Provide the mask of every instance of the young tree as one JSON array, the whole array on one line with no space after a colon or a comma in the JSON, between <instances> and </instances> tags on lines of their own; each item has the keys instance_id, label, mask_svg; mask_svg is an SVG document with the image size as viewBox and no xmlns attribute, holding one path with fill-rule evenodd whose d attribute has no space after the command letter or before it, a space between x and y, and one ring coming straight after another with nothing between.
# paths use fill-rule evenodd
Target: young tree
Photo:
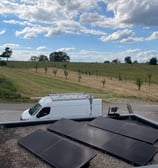
<instances>
[{"instance_id":1,"label":"young tree","mask_svg":"<svg viewBox=\"0 0 158 168\"><path fill-rule=\"evenodd\" d=\"M68 71L66 70L64 70L64 74L66 79L67 79L68 73Z\"/></svg>"},{"instance_id":2,"label":"young tree","mask_svg":"<svg viewBox=\"0 0 158 168\"><path fill-rule=\"evenodd\" d=\"M47 76L48 69L47 65L45 65L45 73Z\"/></svg>"},{"instance_id":3,"label":"young tree","mask_svg":"<svg viewBox=\"0 0 158 168\"><path fill-rule=\"evenodd\" d=\"M103 87L105 87L106 79L105 81L105 77L102 81Z\"/></svg>"},{"instance_id":4,"label":"young tree","mask_svg":"<svg viewBox=\"0 0 158 168\"><path fill-rule=\"evenodd\" d=\"M137 78L136 80L136 84L138 87L139 92L141 88L141 87L143 84L143 80L141 78Z\"/></svg>"},{"instance_id":5,"label":"young tree","mask_svg":"<svg viewBox=\"0 0 158 168\"><path fill-rule=\"evenodd\" d=\"M53 69L53 73L56 78L57 70L58 69Z\"/></svg>"},{"instance_id":6,"label":"young tree","mask_svg":"<svg viewBox=\"0 0 158 168\"><path fill-rule=\"evenodd\" d=\"M82 77L80 72L78 75L78 82L80 82Z\"/></svg>"},{"instance_id":7,"label":"young tree","mask_svg":"<svg viewBox=\"0 0 158 168\"><path fill-rule=\"evenodd\" d=\"M38 71L38 63L36 63L35 66L36 74Z\"/></svg>"},{"instance_id":8,"label":"young tree","mask_svg":"<svg viewBox=\"0 0 158 168\"><path fill-rule=\"evenodd\" d=\"M148 81L150 87L152 75L150 74L148 74Z\"/></svg>"}]
</instances>

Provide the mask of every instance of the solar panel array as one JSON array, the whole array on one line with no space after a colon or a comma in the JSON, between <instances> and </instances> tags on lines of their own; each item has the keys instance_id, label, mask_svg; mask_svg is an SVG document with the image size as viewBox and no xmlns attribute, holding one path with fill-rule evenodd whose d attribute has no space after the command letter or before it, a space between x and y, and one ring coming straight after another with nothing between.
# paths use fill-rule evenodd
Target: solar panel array
<instances>
[{"instance_id":1,"label":"solar panel array","mask_svg":"<svg viewBox=\"0 0 158 168\"><path fill-rule=\"evenodd\" d=\"M158 130L153 128L146 127L141 125L137 125L132 123L128 123L123 121L109 118L100 116L102 117L100 117L96 118L96 119L89 123L89 125L105 130L109 131L122 135L132 138L149 143L154 144L158 139Z\"/></svg>"},{"instance_id":2,"label":"solar panel array","mask_svg":"<svg viewBox=\"0 0 158 168\"><path fill-rule=\"evenodd\" d=\"M128 161L137 165L145 165L150 161L151 161L154 156L157 152L157 148L154 146L141 141L124 136L108 131L94 127L91 126L87 124L83 124L73 121L67 119L63 119L61 120L60 120L55 123L48 126L48 130L54 132L58 133L73 139L88 145L91 146L95 147L111 154L118 157ZM111 129L116 130L117 130L117 126L111 125ZM117 124L119 125L120 124L121 126L121 123Z\"/></svg>"},{"instance_id":3,"label":"solar panel array","mask_svg":"<svg viewBox=\"0 0 158 168\"><path fill-rule=\"evenodd\" d=\"M51 165L57 168L76 168L81 167L83 166L93 158L94 158L96 154L95 152L88 149L77 143L64 139L61 137L49 132L45 131L39 129L31 134L19 140L18 143L22 146L30 151L39 157L43 160L47 162Z\"/></svg>"}]
</instances>

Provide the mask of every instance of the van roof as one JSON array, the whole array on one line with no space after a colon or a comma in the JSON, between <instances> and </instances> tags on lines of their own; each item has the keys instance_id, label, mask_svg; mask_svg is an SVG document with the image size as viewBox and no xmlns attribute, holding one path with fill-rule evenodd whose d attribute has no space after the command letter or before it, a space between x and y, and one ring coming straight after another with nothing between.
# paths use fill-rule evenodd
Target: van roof
<instances>
[{"instance_id":1,"label":"van roof","mask_svg":"<svg viewBox=\"0 0 158 168\"><path fill-rule=\"evenodd\" d=\"M52 101L50 96L46 96L42 98L41 98L39 102L41 105L45 105L47 103L53 102Z\"/></svg>"},{"instance_id":2,"label":"van roof","mask_svg":"<svg viewBox=\"0 0 158 168\"><path fill-rule=\"evenodd\" d=\"M78 100L87 99L91 99L94 97L90 94L76 93L64 93L62 94L49 94L50 98L51 96L52 101L56 101L61 100L59 101L66 100Z\"/></svg>"}]
</instances>

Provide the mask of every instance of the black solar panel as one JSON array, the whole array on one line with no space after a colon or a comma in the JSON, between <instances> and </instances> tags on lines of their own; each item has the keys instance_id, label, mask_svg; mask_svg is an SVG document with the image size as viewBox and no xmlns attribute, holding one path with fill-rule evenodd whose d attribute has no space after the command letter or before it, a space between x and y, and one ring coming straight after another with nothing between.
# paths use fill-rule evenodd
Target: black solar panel
<instances>
[{"instance_id":1,"label":"black solar panel","mask_svg":"<svg viewBox=\"0 0 158 168\"><path fill-rule=\"evenodd\" d=\"M119 122L121 121L105 117L99 116L101 117L98 117L89 123L89 125L101 128L112 132L116 132L118 130L122 127L123 127L125 123L123 122Z\"/></svg>"},{"instance_id":2,"label":"black solar panel","mask_svg":"<svg viewBox=\"0 0 158 168\"><path fill-rule=\"evenodd\" d=\"M54 135L50 133L39 129L40 130L38 130L27 136L26 137L19 140L18 143L26 148L32 152L38 155L44 150L53 144L57 143L60 139L58 136L52 136Z\"/></svg>"},{"instance_id":3,"label":"black solar panel","mask_svg":"<svg viewBox=\"0 0 158 168\"><path fill-rule=\"evenodd\" d=\"M113 119L105 117L99 117L97 118L88 124L90 125L101 129L106 130L119 134L136 139L153 144L154 143L158 140L158 130L157 130L153 128L145 127L141 125L131 124L133 123L127 123L123 121Z\"/></svg>"},{"instance_id":4,"label":"black solar panel","mask_svg":"<svg viewBox=\"0 0 158 168\"><path fill-rule=\"evenodd\" d=\"M18 141L19 144L35 154L36 155L51 165L57 168L76 168L81 167L91 160L91 159L95 157L96 153L74 142L66 140L52 133L41 130L38 130Z\"/></svg>"},{"instance_id":5,"label":"black solar panel","mask_svg":"<svg viewBox=\"0 0 158 168\"><path fill-rule=\"evenodd\" d=\"M105 150L105 145L114 135L113 133L106 131L104 131L100 129L88 126L89 125L85 125L81 127L79 127L81 128L77 130L72 132L72 133L67 136L72 137L70 138L75 139L82 142L87 144L91 146L93 146L102 150Z\"/></svg>"},{"instance_id":6,"label":"black solar panel","mask_svg":"<svg viewBox=\"0 0 158 168\"><path fill-rule=\"evenodd\" d=\"M59 133L60 131L61 135L63 133L69 134L74 130L78 130L82 124L79 123L71 120L66 119L63 119L59 120L60 121L53 123L55 124L50 124L52 125L48 126L48 130L51 129Z\"/></svg>"},{"instance_id":7,"label":"black solar panel","mask_svg":"<svg viewBox=\"0 0 158 168\"><path fill-rule=\"evenodd\" d=\"M89 150L85 149L86 148L82 146L73 142L68 141L66 140L62 140L54 146L51 147L47 150L41 154L42 159L46 160L49 163L54 166L58 168L72 168L81 167L91 160L96 155L95 152L93 152Z\"/></svg>"},{"instance_id":8,"label":"black solar panel","mask_svg":"<svg viewBox=\"0 0 158 168\"><path fill-rule=\"evenodd\" d=\"M122 158L126 160L136 164L139 165L145 165L152 160L154 156L157 152L157 148L152 145L139 141L129 138L122 136L117 136L116 138L114 137L107 143L106 143L105 147L106 152L108 152L112 154Z\"/></svg>"},{"instance_id":9,"label":"black solar panel","mask_svg":"<svg viewBox=\"0 0 158 168\"><path fill-rule=\"evenodd\" d=\"M153 144L158 140L158 130L154 129L155 128L150 128L142 126L141 126L134 124L124 124L126 125L120 128L122 129L118 130L118 133L126 136L130 137L146 142Z\"/></svg>"},{"instance_id":10,"label":"black solar panel","mask_svg":"<svg viewBox=\"0 0 158 168\"><path fill-rule=\"evenodd\" d=\"M67 131L64 132L61 120L56 123L56 127L53 127L53 123L50 127L49 125L49 130L54 132L54 131L69 137L80 142L93 146L111 154L136 164L141 165L147 164L153 157L156 153L157 151L156 147L153 146L149 144L139 141L123 136L110 132L99 129L95 127L92 127L86 124L80 125L80 128L76 129L77 130L74 129L71 133L67 133ZM70 121L71 123L69 126L73 127L73 124L75 124L75 121L67 120L67 124Z\"/></svg>"}]
</instances>

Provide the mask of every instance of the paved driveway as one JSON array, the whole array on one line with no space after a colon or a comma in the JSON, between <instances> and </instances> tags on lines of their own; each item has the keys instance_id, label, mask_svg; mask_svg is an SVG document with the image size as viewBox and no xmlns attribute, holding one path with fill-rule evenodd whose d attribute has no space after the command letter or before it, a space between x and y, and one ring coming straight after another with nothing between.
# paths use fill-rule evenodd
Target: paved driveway
<instances>
[{"instance_id":1,"label":"paved driveway","mask_svg":"<svg viewBox=\"0 0 158 168\"><path fill-rule=\"evenodd\" d=\"M127 114L128 112L127 107L127 103L131 104L132 108L134 112L145 117L147 117L153 120L158 121L158 103L148 102L135 100L127 99L121 99L117 100L112 102L114 103L108 102L104 102L103 105L103 114L107 114L109 106L117 106L119 107L118 112L122 114ZM5 121L16 121L20 120L20 116L22 112L28 108L32 107L35 104L27 103L14 104L10 103L0 103L0 122Z\"/></svg>"}]
</instances>

